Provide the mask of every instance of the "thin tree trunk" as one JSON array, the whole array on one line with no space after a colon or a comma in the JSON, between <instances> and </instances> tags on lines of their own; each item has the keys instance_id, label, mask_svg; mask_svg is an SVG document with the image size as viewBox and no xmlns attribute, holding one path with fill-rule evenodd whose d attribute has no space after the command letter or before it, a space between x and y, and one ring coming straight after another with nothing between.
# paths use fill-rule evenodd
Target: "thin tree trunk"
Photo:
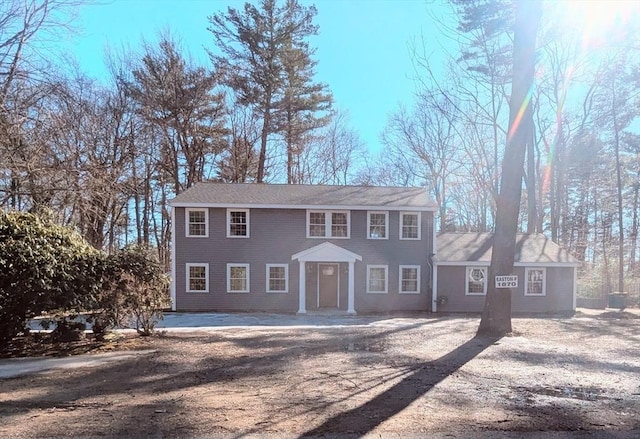
<instances>
[{"instance_id":1,"label":"thin tree trunk","mask_svg":"<svg viewBox=\"0 0 640 439\"><path fill-rule=\"evenodd\" d=\"M537 220L536 186L536 171L535 154L533 126L532 125L528 135L527 146L527 180L526 184L527 190L527 203L528 207L527 214L527 233L532 234L536 232Z\"/></svg>"},{"instance_id":2,"label":"thin tree trunk","mask_svg":"<svg viewBox=\"0 0 640 439\"><path fill-rule=\"evenodd\" d=\"M630 240L630 254L628 264L628 271L633 272L635 268L636 263L637 243L638 231L639 227L638 222L638 207L640 195L640 184L636 183L633 190L633 203L632 222ZM640 173L639 173L636 178L640 178Z\"/></svg>"},{"instance_id":3,"label":"thin tree trunk","mask_svg":"<svg viewBox=\"0 0 640 439\"><path fill-rule=\"evenodd\" d=\"M152 208L152 204L150 198L152 197L151 180L152 177L150 167L148 163L146 163L145 166L144 193L143 197L144 201L144 207L142 219L142 225L143 235L142 242L147 245L150 243L150 229L149 214Z\"/></svg>"},{"instance_id":4,"label":"thin tree trunk","mask_svg":"<svg viewBox=\"0 0 640 439\"><path fill-rule=\"evenodd\" d=\"M556 155L555 149L553 149L549 166L549 177L551 180L549 183L549 202L550 211L549 213L550 221L551 241L558 243L558 215L556 201L556 185L558 179L556 173Z\"/></svg>"},{"instance_id":5,"label":"thin tree trunk","mask_svg":"<svg viewBox=\"0 0 640 439\"><path fill-rule=\"evenodd\" d=\"M624 227L623 208L622 185L620 154L620 130L618 124L618 118L616 100L617 100L616 89L614 85L612 92L612 111L614 134L615 162L616 168L617 202L618 224L619 235L618 256L618 291L624 292Z\"/></svg>"},{"instance_id":6,"label":"thin tree trunk","mask_svg":"<svg viewBox=\"0 0 640 439\"><path fill-rule=\"evenodd\" d=\"M269 96L266 103L265 108L263 119L263 125L261 135L261 144L258 163L257 176L257 183L263 183L265 171L266 153L268 137L270 131L271 119L271 97Z\"/></svg>"},{"instance_id":7,"label":"thin tree trunk","mask_svg":"<svg viewBox=\"0 0 640 439\"><path fill-rule=\"evenodd\" d=\"M285 133L285 140L287 152L287 184L293 184L298 183L294 177L294 159L293 144L292 121L291 112L287 110L287 123Z\"/></svg>"}]
</instances>

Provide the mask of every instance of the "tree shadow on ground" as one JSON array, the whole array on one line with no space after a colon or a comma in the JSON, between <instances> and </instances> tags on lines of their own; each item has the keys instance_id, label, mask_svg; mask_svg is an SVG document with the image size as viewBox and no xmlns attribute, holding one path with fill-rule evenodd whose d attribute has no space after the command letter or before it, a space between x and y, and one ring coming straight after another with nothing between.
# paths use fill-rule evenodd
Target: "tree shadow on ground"
<instances>
[{"instance_id":1,"label":"tree shadow on ground","mask_svg":"<svg viewBox=\"0 0 640 439\"><path fill-rule=\"evenodd\" d=\"M474 358L500 338L494 337L474 337L452 351L435 360L416 366L415 370L407 375L398 383L360 406L341 413L328 419L320 425L303 433L299 438L319 436L336 433L353 432L362 435L370 432L381 424L406 408L413 402L428 392L438 384Z\"/></svg>"},{"instance_id":2,"label":"tree shadow on ground","mask_svg":"<svg viewBox=\"0 0 640 439\"><path fill-rule=\"evenodd\" d=\"M583 437L614 438L635 438L640 430L640 422L633 411L629 409L629 402L618 398L611 398L599 392L598 388L576 388L540 386L532 387L516 387L511 389L516 393L508 401L504 408L511 415L500 424L500 430L514 432L544 432L548 434L552 432L587 432ZM592 404L596 402L602 407L606 407L609 415L603 418L601 408L599 414L594 416Z\"/></svg>"},{"instance_id":3,"label":"tree shadow on ground","mask_svg":"<svg viewBox=\"0 0 640 439\"><path fill-rule=\"evenodd\" d=\"M558 320L558 322L566 333L572 333L581 335L587 333L591 334L598 337L605 336L610 336L624 338L631 338L640 336L640 321L636 319L609 319L587 318L569 319Z\"/></svg>"},{"instance_id":4,"label":"tree shadow on ground","mask_svg":"<svg viewBox=\"0 0 640 439\"><path fill-rule=\"evenodd\" d=\"M19 386L29 380L31 392L19 398L11 397L11 391L6 387L4 406L0 411L0 423L10 424L14 418L36 410L64 410L65 424L82 425L78 417L82 409L98 411L100 415L109 415L108 425L111 431L124 437L139 433L141 417L149 417L147 428L159 432L190 432L190 419L186 414L190 412L181 395L172 392L188 392L192 389L222 383L234 383L244 379L264 379L281 373L289 363L302 359L348 350L352 344L355 348L383 345L389 336L407 331L420 329L422 322L417 324L371 329L360 328L315 330L303 335L284 330L265 334L262 330L252 333L231 331L212 335L186 336L187 341L200 345L201 353L188 361L180 372L175 370L174 363L180 354L179 348L174 348L173 341L186 337L170 336L158 338L158 352L129 360L95 368L79 370L69 374L57 374L55 381L41 376L19 378L6 383ZM117 401L138 396L150 396L145 404L137 404L135 411L129 410L127 404L122 405ZM29 431L37 436L47 433L34 424ZM81 427L73 432L84 436L88 432ZM228 350L215 346L220 343L229 345ZM383 357L384 351L371 353Z\"/></svg>"},{"instance_id":5,"label":"tree shadow on ground","mask_svg":"<svg viewBox=\"0 0 640 439\"><path fill-rule=\"evenodd\" d=\"M636 353L621 352L616 358L611 358L607 361L592 358L589 354L570 354L558 352L526 352L526 355L518 351L508 351L503 354L506 359L528 365L532 365L549 364L550 369L554 367L562 368L566 369L570 367L587 370L595 372L601 371L607 371L613 373L623 373L623 372L640 375L640 367L626 362L633 357Z\"/></svg>"}]
</instances>

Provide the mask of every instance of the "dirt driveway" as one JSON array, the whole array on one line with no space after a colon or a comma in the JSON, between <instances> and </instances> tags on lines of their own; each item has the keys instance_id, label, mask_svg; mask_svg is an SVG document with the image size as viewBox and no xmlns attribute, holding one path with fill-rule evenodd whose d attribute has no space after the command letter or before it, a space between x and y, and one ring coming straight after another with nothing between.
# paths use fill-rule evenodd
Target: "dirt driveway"
<instances>
[{"instance_id":1,"label":"dirt driveway","mask_svg":"<svg viewBox=\"0 0 640 439\"><path fill-rule=\"evenodd\" d=\"M229 328L206 332L168 331L165 336L124 341L120 348L151 349L156 351L92 368L51 371L43 374L0 380L0 436L42 437L59 436L141 437L411 437L431 435L438 437L537 437L552 434L556 437L640 437L640 319L632 313L616 313L606 316L581 315L571 319L514 319L515 335L497 340L472 338L479 322L476 318L442 317L380 319L366 324L336 327Z\"/></svg>"}]
</instances>

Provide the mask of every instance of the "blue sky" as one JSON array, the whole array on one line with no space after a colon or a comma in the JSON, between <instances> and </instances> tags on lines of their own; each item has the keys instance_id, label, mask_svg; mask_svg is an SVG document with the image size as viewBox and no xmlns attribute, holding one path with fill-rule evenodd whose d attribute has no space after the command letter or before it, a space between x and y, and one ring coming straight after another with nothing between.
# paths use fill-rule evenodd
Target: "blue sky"
<instances>
[{"instance_id":1,"label":"blue sky","mask_svg":"<svg viewBox=\"0 0 640 439\"><path fill-rule=\"evenodd\" d=\"M428 41L434 41L436 30L429 13L436 7L434 0L318 0L314 2L301 0L304 5L315 4L318 12L315 22L320 26L320 34L310 41L317 50L315 58L319 61L317 79L328 84L334 95L336 106L349 112L352 125L372 152L379 149L379 134L385 124L388 115L400 102L411 103L415 83L411 78L415 74L408 44L423 34ZM209 15L229 7L242 8L244 1L230 0L114 0L85 6L78 10L78 33L69 35L62 43L64 50L76 58L81 69L91 77L100 78L105 77L104 50L109 46L116 50L123 46L138 49L143 38L151 43L161 29L169 28L196 61L208 65L209 60L203 47L213 48L213 39L207 29Z\"/></svg>"}]
</instances>

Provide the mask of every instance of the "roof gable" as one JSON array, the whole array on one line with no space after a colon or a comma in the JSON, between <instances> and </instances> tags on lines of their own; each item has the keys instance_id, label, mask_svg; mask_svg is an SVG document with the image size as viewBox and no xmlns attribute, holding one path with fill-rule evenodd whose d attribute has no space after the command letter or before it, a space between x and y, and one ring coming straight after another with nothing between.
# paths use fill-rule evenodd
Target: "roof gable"
<instances>
[{"instance_id":1,"label":"roof gable","mask_svg":"<svg viewBox=\"0 0 640 439\"><path fill-rule=\"evenodd\" d=\"M437 251L434 260L437 264L442 265L468 263L488 265L491 260L494 235L489 233L442 233L436 237ZM557 264L576 266L580 265L580 261L573 256L567 251L542 234L518 234L516 240L515 263L520 265L525 264L548 265L559 265Z\"/></svg>"},{"instance_id":2,"label":"roof gable","mask_svg":"<svg viewBox=\"0 0 640 439\"><path fill-rule=\"evenodd\" d=\"M433 211L437 206L429 199L426 189L422 188L355 186L263 184L199 183L175 197L170 203L173 207L218 207L289 208L293 207L306 209L321 208L347 209L352 208L375 208L391 210L420 210Z\"/></svg>"},{"instance_id":3,"label":"roof gable","mask_svg":"<svg viewBox=\"0 0 640 439\"><path fill-rule=\"evenodd\" d=\"M359 255L329 242L325 242L292 255L292 260L298 260L302 262L310 261L325 262L354 262L357 260L361 261L362 257Z\"/></svg>"}]
</instances>

